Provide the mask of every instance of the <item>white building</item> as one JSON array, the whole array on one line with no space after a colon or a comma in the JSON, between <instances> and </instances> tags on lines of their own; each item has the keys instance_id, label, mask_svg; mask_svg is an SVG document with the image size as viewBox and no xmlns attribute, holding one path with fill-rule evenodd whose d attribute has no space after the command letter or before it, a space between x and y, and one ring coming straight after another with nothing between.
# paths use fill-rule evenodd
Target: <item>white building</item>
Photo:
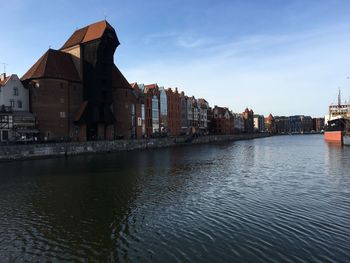
<instances>
[{"instance_id":1,"label":"white building","mask_svg":"<svg viewBox=\"0 0 350 263\"><path fill-rule=\"evenodd\" d=\"M265 131L265 127L264 122L265 119L263 115L254 115L254 128L255 132L263 132Z\"/></svg>"},{"instance_id":2,"label":"white building","mask_svg":"<svg viewBox=\"0 0 350 263\"><path fill-rule=\"evenodd\" d=\"M199 129L202 130L203 133L205 133L208 127L208 120L207 113L209 108L209 104L205 99L201 98L202 99L197 99L197 102L199 110Z\"/></svg>"},{"instance_id":3,"label":"white building","mask_svg":"<svg viewBox=\"0 0 350 263\"><path fill-rule=\"evenodd\" d=\"M17 75L13 74L8 76L4 73L0 75L0 107L2 106L10 108L14 111L29 111L29 90L24 87L21 82Z\"/></svg>"},{"instance_id":4,"label":"white building","mask_svg":"<svg viewBox=\"0 0 350 263\"><path fill-rule=\"evenodd\" d=\"M38 132L35 128L35 116L29 112L29 91L22 84L17 75L13 74L7 77L5 73L0 75L0 142L17 141L29 140L34 138Z\"/></svg>"},{"instance_id":5,"label":"white building","mask_svg":"<svg viewBox=\"0 0 350 263\"><path fill-rule=\"evenodd\" d=\"M240 133L244 132L244 119L242 115L238 113L232 113L234 121L234 129L235 133Z\"/></svg>"}]
</instances>

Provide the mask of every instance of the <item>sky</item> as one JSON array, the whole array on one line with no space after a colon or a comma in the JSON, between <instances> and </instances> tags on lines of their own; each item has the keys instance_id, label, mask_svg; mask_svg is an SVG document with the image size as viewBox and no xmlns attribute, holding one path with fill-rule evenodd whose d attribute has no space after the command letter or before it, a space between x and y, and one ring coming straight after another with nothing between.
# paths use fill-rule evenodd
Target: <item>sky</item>
<instances>
[{"instance_id":1,"label":"sky","mask_svg":"<svg viewBox=\"0 0 350 263\"><path fill-rule=\"evenodd\" d=\"M241 112L247 107L252 108L256 114L291 115L303 114L318 117L327 114L329 103L336 103L339 87L344 100L350 100L350 1L346 0L196 0L136 0L132 1L110 0L58 0L54 1L34 0L0 0L2 8L1 16L2 24L0 31L0 63L7 63L5 72L17 74L20 78L49 48L59 49L74 31L89 24L105 19L115 28L120 42L115 54L115 63L129 81L148 84L153 83L167 87L176 87L188 95L206 99L212 105L228 107L235 112ZM0 64L0 73L4 66Z\"/></svg>"}]
</instances>

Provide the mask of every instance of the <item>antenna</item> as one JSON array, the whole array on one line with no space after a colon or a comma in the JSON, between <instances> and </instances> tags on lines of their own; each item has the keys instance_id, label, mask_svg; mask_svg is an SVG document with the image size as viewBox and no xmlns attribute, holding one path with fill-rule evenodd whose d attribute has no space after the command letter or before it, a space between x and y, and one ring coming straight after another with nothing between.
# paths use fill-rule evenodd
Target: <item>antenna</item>
<instances>
[{"instance_id":1,"label":"antenna","mask_svg":"<svg viewBox=\"0 0 350 263\"><path fill-rule=\"evenodd\" d=\"M3 73L6 73L6 66L9 64L5 63L0 63L1 64L3 65Z\"/></svg>"}]
</instances>

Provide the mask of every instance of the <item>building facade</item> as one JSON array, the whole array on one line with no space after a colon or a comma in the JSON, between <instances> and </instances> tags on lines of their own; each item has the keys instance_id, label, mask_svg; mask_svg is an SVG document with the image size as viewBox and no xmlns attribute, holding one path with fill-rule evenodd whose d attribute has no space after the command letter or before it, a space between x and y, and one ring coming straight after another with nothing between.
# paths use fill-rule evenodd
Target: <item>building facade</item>
<instances>
[{"instance_id":1,"label":"building facade","mask_svg":"<svg viewBox=\"0 0 350 263\"><path fill-rule=\"evenodd\" d=\"M180 95L177 88L176 87L174 91L170 88L169 87L166 91L167 96L168 114L169 134L169 135L174 136L179 136L181 133L181 100Z\"/></svg>"},{"instance_id":2,"label":"building facade","mask_svg":"<svg viewBox=\"0 0 350 263\"><path fill-rule=\"evenodd\" d=\"M0 142L6 142L23 141L34 140L37 136L38 131L36 128L36 120L34 115L29 112L29 90L23 86L18 76L14 74L8 76L4 73L0 75Z\"/></svg>"},{"instance_id":3,"label":"building facade","mask_svg":"<svg viewBox=\"0 0 350 263\"><path fill-rule=\"evenodd\" d=\"M254 131L254 113L252 109L249 110L247 107L244 112L243 111L242 116L244 120L244 131L247 133L253 133Z\"/></svg>"},{"instance_id":4,"label":"building facade","mask_svg":"<svg viewBox=\"0 0 350 263\"><path fill-rule=\"evenodd\" d=\"M257 132L264 132L265 130L265 119L263 115L254 115L254 131Z\"/></svg>"},{"instance_id":5,"label":"building facade","mask_svg":"<svg viewBox=\"0 0 350 263\"><path fill-rule=\"evenodd\" d=\"M37 115L41 138L48 140L99 140L121 138L131 138L136 134L132 116L136 99L128 82L114 63L114 53L119 44L115 30L108 22L104 20L76 30L59 50L49 49L24 75L21 79L30 92L30 110Z\"/></svg>"}]
</instances>

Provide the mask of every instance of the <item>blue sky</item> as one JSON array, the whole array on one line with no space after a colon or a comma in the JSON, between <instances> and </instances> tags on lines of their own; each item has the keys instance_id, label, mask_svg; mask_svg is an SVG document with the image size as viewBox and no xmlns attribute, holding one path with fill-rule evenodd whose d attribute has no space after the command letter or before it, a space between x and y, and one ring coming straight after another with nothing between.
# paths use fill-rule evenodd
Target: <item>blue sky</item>
<instances>
[{"instance_id":1,"label":"blue sky","mask_svg":"<svg viewBox=\"0 0 350 263\"><path fill-rule=\"evenodd\" d=\"M16 0L8 1L1 0L3 4L0 46L0 62L7 62L7 73L16 73L21 77L49 47L59 49L74 30L105 18L115 27L121 44L115 53L115 62L130 82L149 83L155 82L166 87L177 87L188 95L206 98L213 105L228 106L236 112L243 111L245 107L251 107L256 113L263 114L286 115L301 114L319 116L326 115L328 104L336 101L338 88L341 88L344 99L349 99L350 89L350 48L350 1L324 0L263 0L219 0L215 1L203 0L162 0L135 1L63 0L52 1L26 0Z\"/></svg>"}]
</instances>

